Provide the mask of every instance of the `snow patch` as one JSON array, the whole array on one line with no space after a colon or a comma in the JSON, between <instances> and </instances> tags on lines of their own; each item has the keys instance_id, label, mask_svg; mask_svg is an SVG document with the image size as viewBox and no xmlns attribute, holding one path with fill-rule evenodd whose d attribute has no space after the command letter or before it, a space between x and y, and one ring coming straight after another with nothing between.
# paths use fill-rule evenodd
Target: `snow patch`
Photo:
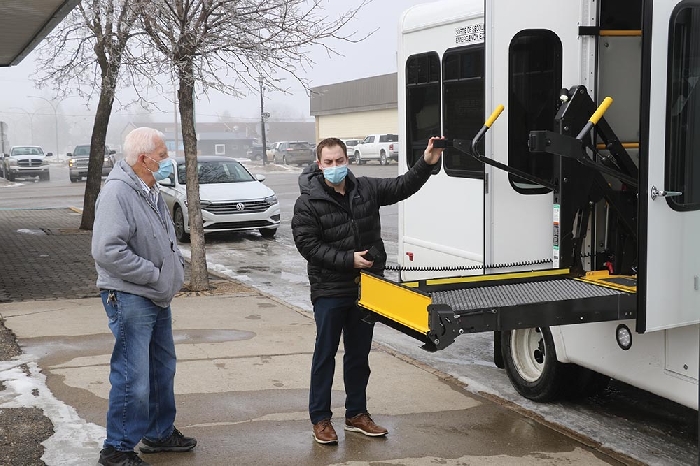
<instances>
[{"instance_id":1,"label":"snow patch","mask_svg":"<svg viewBox=\"0 0 700 466\"><path fill-rule=\"evenodd\" d=\"M19 229L18 228L17 233L23 234L38 235L43 235L47 234L42 230L38 229Z\"/></svg>"},{"instance_id":2,"label":"snow patch","mask_svg":"<svg viewBox=\"0 0 700 466\"><path fill-rule=\"evenodd\" d=\"M9 361L0 361L0 379L7 388L0 393L0 408L40 408L53 424L54 434L41 444L46 448L42 459L48 466L81 465L94 463L101 447L101 442L106 436L106 429L81 419L74 408L55 398L46 385L46 378L41 372L33 355L24 354ZM25 368L29 370L29 374L25 373Z\"/></svg>"}]
</instances>

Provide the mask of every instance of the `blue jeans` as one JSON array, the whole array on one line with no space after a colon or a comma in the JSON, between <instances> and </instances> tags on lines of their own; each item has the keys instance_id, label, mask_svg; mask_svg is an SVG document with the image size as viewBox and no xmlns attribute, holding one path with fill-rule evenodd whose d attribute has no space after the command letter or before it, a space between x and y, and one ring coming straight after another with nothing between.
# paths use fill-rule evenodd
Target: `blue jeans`
<instances>
[{"instance_id":1,"label":"blue jeans","mask_svg":"<svg viewBox=\"0 0 700 466\"><path fill-rule=\"evenodd\" d=\"M154 441L165 439L172 433L176 410L174 395L174 379L176 368L176 356L172 332L171 309L158 307L148 298L117 291L101 291L101 297L109 320L108 325L115 338L115 342L110 364L110 379L111 386L107 419L107 436L103 447L111 446L121 451L131 451L142 438Z\"/></svg>"},{"instance_id":2,"label":"blue jeans","mask_svg":"<svg viewBox=\"0 0 700 466\"><path fill-rule=\"evenodd\" d=\"M335 370L335 358L342 332L344 345L343 372L346 397L345 408L345 417L349 418L366 411L366 389L370 374L368 358L371 347L374 325L362 321L363 313L356 304L356 297L348 297L330 298L322 297L316 299L313 306L317 332L312 364L309 403L310 422L315 423L332 417L331 404L331 394L333 378Z\"/></svg>"}]
</instances>

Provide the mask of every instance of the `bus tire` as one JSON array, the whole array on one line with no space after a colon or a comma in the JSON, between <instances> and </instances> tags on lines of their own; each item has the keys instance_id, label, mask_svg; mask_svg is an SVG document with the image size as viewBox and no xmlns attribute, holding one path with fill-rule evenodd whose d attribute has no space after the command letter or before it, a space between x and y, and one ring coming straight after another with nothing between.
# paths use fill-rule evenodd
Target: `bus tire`
<instances>
[{"instance_id":1,"label":"bus tire","mask_svg":"<svg viewBox=\"0 0 700 466\"><path fill-rule=\"evenodd\" d=\"M552 336L548 327L527 328L501 332L501 346L505 369L510 381L519 394L531 400L539 402L550 402L561 398L570 378L568 365L558 362Z\"/></svg>"}]
</instances>

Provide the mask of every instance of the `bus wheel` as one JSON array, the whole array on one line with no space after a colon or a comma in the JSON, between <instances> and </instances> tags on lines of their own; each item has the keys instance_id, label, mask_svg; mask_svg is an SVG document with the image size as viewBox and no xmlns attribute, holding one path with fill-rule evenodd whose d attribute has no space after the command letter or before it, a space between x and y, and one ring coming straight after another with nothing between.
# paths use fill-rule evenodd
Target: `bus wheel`
<instances>
[{"instance_id":1,"label":"bus wheel","mask_svg":"<svg viewBox=\"0 0 700 466\"><path fill-rule=\"evenodd\" d=\"M506 372L514 388L523 396L534 401L543 402L553 401L561 397L568 378L567 373L568 365L560 363L557 359L552 336L548 327L527 328L501 332L501 347Z\"/></svg>"}]
</instances>

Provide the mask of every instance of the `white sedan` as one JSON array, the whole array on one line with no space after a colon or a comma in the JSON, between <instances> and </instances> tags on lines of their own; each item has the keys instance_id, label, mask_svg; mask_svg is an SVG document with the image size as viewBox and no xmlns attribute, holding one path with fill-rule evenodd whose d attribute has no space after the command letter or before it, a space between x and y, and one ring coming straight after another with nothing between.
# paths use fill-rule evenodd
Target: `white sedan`
<instances>
[{"instance_id":1,"label":"white sedan","mask_svg":"<svg viewBox=\"0 0 700 466\"><path fill-rule=\"evenodd\" d=\"M258 230L263 237L273 238L280 224L280 207L276 196L272 189L262 183L266 177L259 175L254 176L238 162L232 158L220 156L199 156L197 160L200 189L200 199L203 221L204 233L223 231ZM185 161L182 156L172 160L174 169L169 178L159 181L161 192L175 224L176 236L180 242L189 242L190 228L186 197Z\"/></svg>"}]
</instances>

